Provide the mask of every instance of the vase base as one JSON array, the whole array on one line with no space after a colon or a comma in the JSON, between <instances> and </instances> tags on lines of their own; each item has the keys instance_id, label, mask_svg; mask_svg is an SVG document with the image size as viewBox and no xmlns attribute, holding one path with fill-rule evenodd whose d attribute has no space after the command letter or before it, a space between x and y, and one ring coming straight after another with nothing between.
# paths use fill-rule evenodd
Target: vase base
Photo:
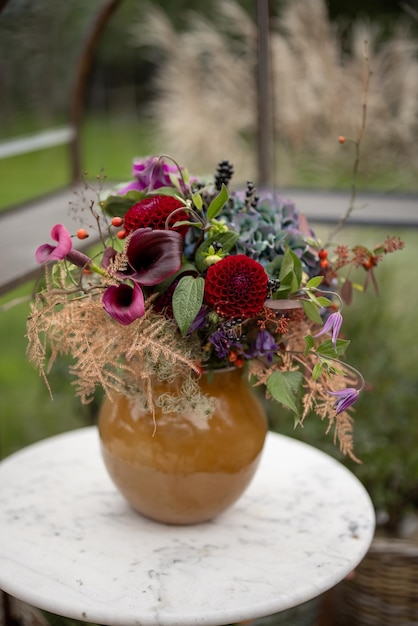
<instances>
[{"instance_id":1,"label":"vase base","mask_svg":"<svg viewBox=\"0 0 418 626\"><path fill-rule=\"evenodd\" d=\"M243 469L235 473L219 472L198 472L190 475L180 474L170 474L148 467L134 465L114 456L102 445L102 456L109 475L119 491L136 511L152 520L171 525L190 525L212 520L236 502L253 478L261 457L261 453L248 465Z\"/></svg>"}]
</instances>

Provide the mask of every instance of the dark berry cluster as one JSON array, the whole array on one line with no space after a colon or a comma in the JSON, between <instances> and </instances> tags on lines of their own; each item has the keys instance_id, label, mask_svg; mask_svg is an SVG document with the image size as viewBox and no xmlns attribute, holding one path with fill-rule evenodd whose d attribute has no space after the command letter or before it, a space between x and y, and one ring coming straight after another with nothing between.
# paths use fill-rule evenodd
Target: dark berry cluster
<instances>
[{"instance_id":1,"label":"dark berry cluster","mask_svg":"<svg viewBox=\"0 0 418 626\"><path fill-rule=\"evenodd\" d=\"M216 189L221 190L223 184L228 185L234 173L233 165L227 160L221 160L218 165L215 176L215 185Z\"/></svg>"},{"instance_id":2,"label":"dark berry cluster","mask_svg":"<svg viewBox=\"0 0 418 626\"><path fill-rule=\"evenodd\" d=\"M247 209L251 207L255 209L257 208L258 200L259 202L259 197L256 193L256 189L254 183L250 182L252 181L247 181L247 185L246 192L245 202Z\"/></svg>"},{"instance_id":3,"label":"dark berry cluster","mask_svg":"<svg viewBox=\"0 0 418 626\"><path fill-rule=\"evenodd\" d=\"M267 285L267 298L271 298L273 293L277 290L279 289L281 283L280 279L276 278L269 278Z\"/></svg>"},{"instance_id":4,"label":"dark berry cluster","mask_svg":"<svg viewBox=\"0 0 418 626\"><path fill-rule=\"evenodd\" d=\"M243 320L242 318L235 318L237 319L232 319L225 321L222 325L224 331L229 340L234 340L239 338L241 340L245 339L244 335L242 335L242 331L241 327Z\"/></svg>"}]
</instances>

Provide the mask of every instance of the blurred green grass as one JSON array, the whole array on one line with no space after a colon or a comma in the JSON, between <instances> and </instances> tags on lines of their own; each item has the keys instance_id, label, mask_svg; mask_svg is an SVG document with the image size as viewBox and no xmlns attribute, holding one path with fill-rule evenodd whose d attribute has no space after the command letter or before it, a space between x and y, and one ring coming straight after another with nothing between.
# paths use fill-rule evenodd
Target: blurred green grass
<instances>
[{"instance_id":1,"label":"blurred green grass","mask_svg":"<svg viewBox=\"0 0 418 626\"><path fill-rule=\"evenodd\" d=\"M98 176L106 176L109 180L122 181L129 178L133 156L163 153L164 149L156 138L155 128L149 121L132 117L122 117L108 118L96 115L86 117L82 129L81 138L83 165L87 178L93 179ZM55 191L68 185L70 178L70 146L57 146L51 148L0 160L0 211L12 206ZM314 155L301 153L294 156L286 152L279 155L277 165L279 182L281 169L290 167L292 171L291 186L308 188L349 189L351 182L351 171L349 157L344 157L331 163ZM368 168L366 163L362 163L362 167L358 175L358 185L363 190L409 192L417 190L417 178L415 169L404 161L397 163L395 159L389 164L382 163L379 167Z\"/></svg>"},{"instance_id":2,"label":"blurred green grass","mask_svg":"<svg viewBox=\"0 0 418 626\"><path fill-rule=\"evenodd\" d=\"M148 154L151 148L152 136L152 126L136 119L126 118L109 119L96 116L86 118L82 129L81 138L83 159L83 167L87 173L87 177L93 178L104 174L109 180L125 180L130 177L131 163L134 156ZM0 178L1 182L0 201L0 210L35 198L68 186L70 179L70 147L63 145L0 160Z\"/></svg>"}]
</instances>

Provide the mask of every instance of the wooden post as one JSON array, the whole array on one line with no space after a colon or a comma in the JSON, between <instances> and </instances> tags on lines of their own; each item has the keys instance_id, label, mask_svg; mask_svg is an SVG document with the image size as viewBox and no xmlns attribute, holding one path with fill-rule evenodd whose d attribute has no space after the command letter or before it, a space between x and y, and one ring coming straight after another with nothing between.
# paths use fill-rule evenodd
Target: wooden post
<instances>
[{"instance_id":1,"label":"wooden post","mask_svg":"<svg viewBox=\"0 0 418 626\"><path fill-rule=\"evenodd\" d=\"M258 117L258 186L272 187L274 180L274 133L273 110L272 82L271 63L270 36L270 13L269 0L257 0L257 15L258 37L257 48L258 52L257 75Z\"/></svg>"},{"instance_id":2,"label":"wooden post","mask_svg":"<svg viewBox=\"0 0 418 626\"><path fill-rule=\"evenodd\" d=\"M70 145L71 155L72 182L76 182L80 179L82 172L82 165L80 139L82 115L84 104L87 83L89 77L95 50L101 35L105 28L108 21L122 0L107 0L100 9L86 40L77 69L74 83L70 99L70 112L71 122L74 129L74 137Z\"/></svg>"}]
</instances>

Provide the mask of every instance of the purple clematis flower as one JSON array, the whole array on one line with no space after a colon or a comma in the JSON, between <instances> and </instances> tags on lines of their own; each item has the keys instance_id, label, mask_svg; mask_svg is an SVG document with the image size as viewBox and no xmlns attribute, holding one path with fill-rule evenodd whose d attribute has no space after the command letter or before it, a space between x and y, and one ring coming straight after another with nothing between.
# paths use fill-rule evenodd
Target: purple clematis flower
<instances>
[{"instance_id":1,"label":"purple clematis flower","mask_svg":"<svg viewBox=\"0 0 418 626\"><path fill-rule=\"evenodd\" d=\"M340 312L334 312L329 316L320 332L312 336L316 338L330 332L332 333L332 342L336 351L336 342L338 338L339 332L342 324L343 318Z\"/></svg>"},{"instance_id":2,"label":"purple clematis flower","mask_svg":"<svg viewBox=\"0 0 418 626\"><path fill-rule=\"evenodd\" d=\"M328 393L333 396L337 398L334 406L337 415L345 411L356 402L359 396L359 391L354 388L346 388L346 389L334 392L329 391Z\"/></svg>"},{"instance_id":3,"label":"purple clematis flower","mask_svg":"<svg viewBox=\"0 0 418 626\"><path fill-rule=\"evenodd\" d=\"M144 297L141 288L135 283L131 286L125 283L119 285L108 287L103 295L102 302L104 308L109 315L118 322L123 325L127 325L131 323L135 320L144 315L145 310L144 303Z\"/></svg>"},{"instance_id":4,"label":"purple clematis flower","mask_svg":"<svg viewBox=\"0 0 418 626\"><path fill-rule=\"evenodd\" d=\"M35 252L35 258L38 263L42 264L48 261L55 261L64 259L72 249L72 242L71 237L67 229L61 224L55 224L51 230L51 238L58 243L56 246L46 243L39 246Z\"/></svg>"},{"instance_id":5,"label":"purple clematis flower","mask_svg":"<svg viewBox=\"0 0 418 626\"><path fill-rule=\"evenodd\" d=\"M149 228L141 228L134 231L127 244L126 253L129 267L123 274L143 286L152 286L160 283L166 278L172 275L180 269L182 261L183 237L178 233L171 230L153 230Z\"/></svg>"},{"instance_id":6,"label":"purple clematis flower","mask_svg":"<svg viewBox=\"0 0 418 626\"><path fill-rule=\"evenodd\" d=\"M135 159L133 165L133 169L132 173L136 180L133 181L119 191L122 195L132 190L139 191L152 191L165 186L173 186L169 174L177 174L181 184L181 179L179 176L178 168L174 165L170 165L162 159L157 157L149 157L145 159Z\"/></svg>"}]
</instances>

